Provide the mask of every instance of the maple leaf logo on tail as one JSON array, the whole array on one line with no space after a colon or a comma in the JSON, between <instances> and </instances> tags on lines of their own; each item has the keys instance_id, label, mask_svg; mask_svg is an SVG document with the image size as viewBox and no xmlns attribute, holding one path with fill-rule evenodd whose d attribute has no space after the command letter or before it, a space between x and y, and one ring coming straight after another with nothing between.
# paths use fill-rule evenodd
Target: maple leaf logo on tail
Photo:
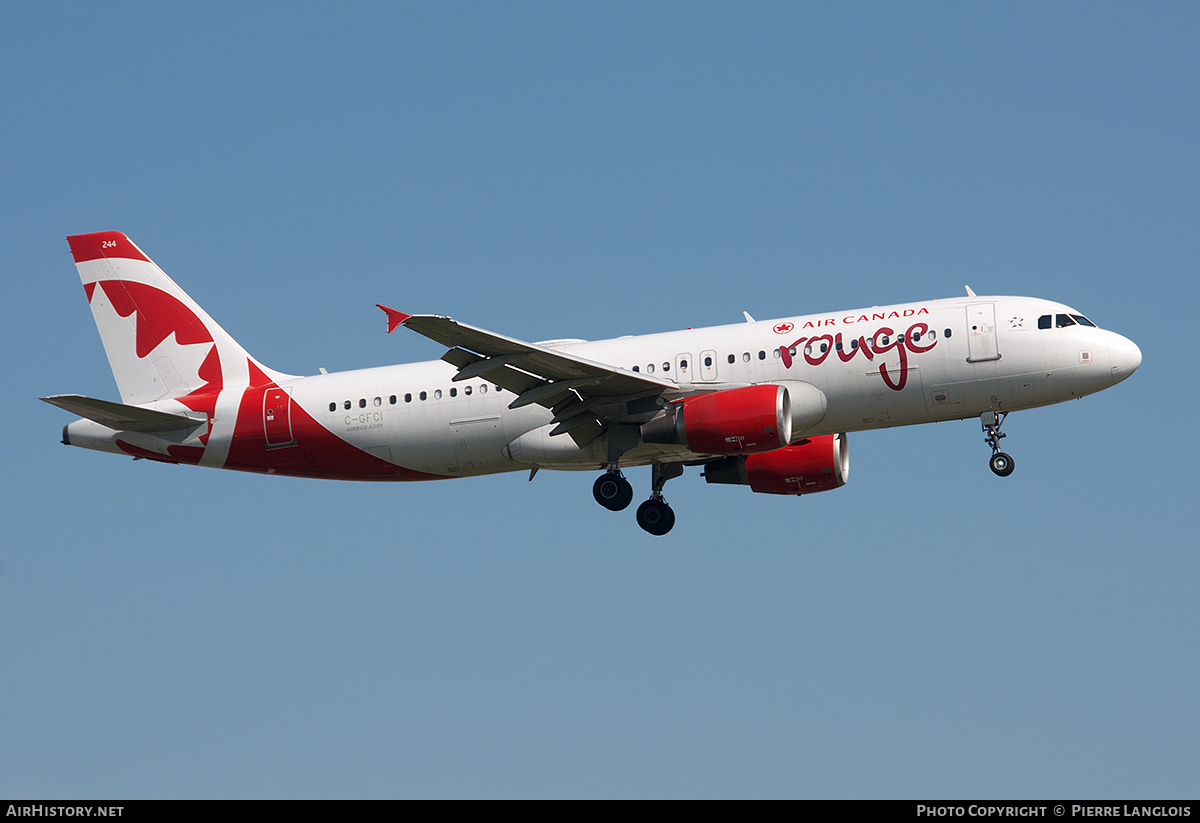
<instances>
[{"instance_id":1,"label":"maple leaf logo on tail","mask_svg":"<svg viewBox=\"0 0 1200 823\"><path fill-rule=\"evenodd\" d=\"M288 378L257 363L247 352L128 238L120 232L104 232L67 237L123 403L145 405L172 399L212 420L218 396L224 386L249 384L248 363L254 363L275 379Z\"/></svg>"}]
</instances>

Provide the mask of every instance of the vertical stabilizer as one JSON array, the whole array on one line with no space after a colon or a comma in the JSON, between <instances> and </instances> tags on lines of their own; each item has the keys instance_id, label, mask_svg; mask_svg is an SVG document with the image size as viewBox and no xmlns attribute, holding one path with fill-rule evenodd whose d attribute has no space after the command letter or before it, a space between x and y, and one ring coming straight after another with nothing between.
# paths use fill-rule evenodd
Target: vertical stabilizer
<instances>
[{"instance_id":1,"label":"vertical stabilizer","mask_svg":"<svg viewBox=\"0 0 1200 823\"><path fill-rule=\"evenodd\" d=\"M251 362L275 382L289 377L261 366L198 305L122 233L113 231L71 236L67 238L124 404L144 404L167 398L217 391L228 385L249 385Z\"/></svg>"}]
</instances>

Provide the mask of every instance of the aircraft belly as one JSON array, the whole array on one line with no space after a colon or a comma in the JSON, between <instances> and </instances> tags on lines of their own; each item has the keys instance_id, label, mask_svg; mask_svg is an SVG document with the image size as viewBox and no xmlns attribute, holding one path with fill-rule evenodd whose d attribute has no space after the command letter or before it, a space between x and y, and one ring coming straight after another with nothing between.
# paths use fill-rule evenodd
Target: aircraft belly
<instances>
[{"instance_id":1,"label":"aircraft belly","mask_svg":"<svg viewBox=\"0 0 1200 823\"><path fill-rule=\"evenodd\" d=\"M399 408L390 417L382 435L392 454L393 462L421 471L452 476L468 476L516 470L522 468L503 456L502 451L514 432L542 424L549 413L537 406L509 411L505 403L494 400L464 402L460 400L445 402L428 401L427 405L412 405Z\"/></svg>"}]
</instances>

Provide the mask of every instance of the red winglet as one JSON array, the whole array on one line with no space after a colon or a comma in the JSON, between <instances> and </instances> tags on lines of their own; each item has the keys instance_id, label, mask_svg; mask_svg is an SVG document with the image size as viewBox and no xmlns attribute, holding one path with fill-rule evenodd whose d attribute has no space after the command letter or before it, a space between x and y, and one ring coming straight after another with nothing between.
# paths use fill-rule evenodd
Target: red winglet
<instances>
[{"instance_id":1,"label":"red winglet","mask_svg":"<svg viewBox=\"0 0 1200 823\"><path fill-rule=\"evenodd\" d=\"M376 304L378 308L384 311L387 316L388 322L388 332L391 333L398 326L402 324L413 315L401 312L381 304Z\"/></svg>"},{"instance_id":2,"label":"red winglet","mask_svg":"<svg viewBox=\"0 0 1200 823\"><path fill-rule=\"evenodd\" d=\"M110 231L97 233L70 236L67 238L76 263L103 258L124 258L151 262L122 232Z\"/></svg>"}]
</instances>

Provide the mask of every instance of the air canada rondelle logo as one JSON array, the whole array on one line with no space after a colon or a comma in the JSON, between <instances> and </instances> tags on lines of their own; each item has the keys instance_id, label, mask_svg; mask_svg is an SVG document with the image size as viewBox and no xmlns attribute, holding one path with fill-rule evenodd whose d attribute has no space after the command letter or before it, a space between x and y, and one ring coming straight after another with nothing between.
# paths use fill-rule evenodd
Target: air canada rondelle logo
<instances>
[{"instance_id":1,"label":"air canada rondelle logo","mask_svg":"<svg viewBox=\"0 0 1200 823\"><path fill-rule=\"evenodd\" d=\"M786 334L794 329L794 324L789 322L783 322L773 326L773 331L778 334Z\"/></svg>"}]
</instances>

